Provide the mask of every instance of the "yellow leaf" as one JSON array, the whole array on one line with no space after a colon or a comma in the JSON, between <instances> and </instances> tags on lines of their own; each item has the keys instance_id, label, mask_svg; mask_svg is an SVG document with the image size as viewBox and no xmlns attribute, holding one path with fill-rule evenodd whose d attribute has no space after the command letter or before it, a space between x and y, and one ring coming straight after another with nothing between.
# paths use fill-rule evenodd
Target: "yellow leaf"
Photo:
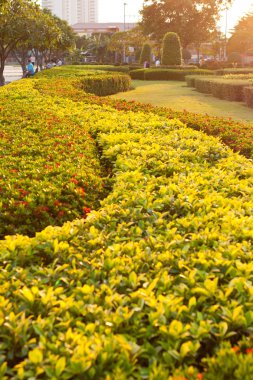
<instances>
[{"instance_id":1,"label":"yellow leaf","mask_svg":"<svg viewBox=\"0 0 253 380\"><path fill-rule=\"evenodd\" d=\"M41 363L43 360L43 355L41 351L37 348L33 349L35 350L30 351L28 357L29 355L29 359L32 363L36 364Z\"/></svg>"}]
</instances>

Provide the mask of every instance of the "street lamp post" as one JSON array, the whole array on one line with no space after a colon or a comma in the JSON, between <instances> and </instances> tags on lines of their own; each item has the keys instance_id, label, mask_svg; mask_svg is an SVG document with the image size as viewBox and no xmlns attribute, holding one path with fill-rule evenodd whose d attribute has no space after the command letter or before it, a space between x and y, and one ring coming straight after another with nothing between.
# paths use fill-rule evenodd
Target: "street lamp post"
<instances>
[{"instance_id":1,"label":"street lamp post","mask_svg":"<svg viewBox=\"0 0 253 380\"><path fill-rule=\"evenodd\" d=\"M225 16L225 37L224 52L224 58L226 61L227 57L227 35L228 19L228 5L226 5Z\"/></svg>"},{"instance_id":2,"label":"street lamp post","mask_svg":"<svg viewBox=\"0 0 253 380\"><path fill-rule=\"evenodd\" d=\"M124 33L126 30L126 9L127 3L124 3ZM123 63L125 63L126 57L126 50L125 41L124 39L123 48Z\"/></svg>"},{"instance_id":3,"label":"street lamp post","mask_svg":"<svg viewBox=\"0 0 253 380\"><path fill-rule=\"evenodd\" d=\"M126 9L127 3L124 3L124 31L125 33L126 25Z\"/></svg>"}]
</instances>

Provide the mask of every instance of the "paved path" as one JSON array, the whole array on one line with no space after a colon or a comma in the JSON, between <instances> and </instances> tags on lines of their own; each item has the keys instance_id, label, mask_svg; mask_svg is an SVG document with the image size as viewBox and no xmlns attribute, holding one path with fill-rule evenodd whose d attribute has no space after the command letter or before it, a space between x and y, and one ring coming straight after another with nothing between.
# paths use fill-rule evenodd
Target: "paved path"
<instances>
[{"instance_id":1,"label":"paved path","mask_svg":"<svg viewBox=\"0 0 253 380\"><path fill-rule=\"evenodd\" d=\"M22 70L20 66L11 66L7 65L9 66L5 66L4 75L6 83L8 83L22 78Z\"/></svg>"}]
</instances>

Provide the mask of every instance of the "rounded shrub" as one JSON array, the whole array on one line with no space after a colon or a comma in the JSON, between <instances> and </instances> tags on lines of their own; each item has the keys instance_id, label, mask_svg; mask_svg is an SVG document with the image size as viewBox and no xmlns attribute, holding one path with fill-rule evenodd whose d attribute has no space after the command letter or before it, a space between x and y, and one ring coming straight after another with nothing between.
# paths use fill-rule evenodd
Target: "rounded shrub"
<instances>
[{"instance_id":1,"label":"rounded shrub","mask_svg":"<svg viewBox=\"0 0 253 380\"><path fill-rule=\"evenodd\" d=\"M166 33L163 40L162 57L162 65L181 65L182 61L182 50L180 40L178 34L173 32L169 32L167 33Z\"/></svg>"},{"instance_id":2,"label":"rounded shrub","mask_svg":"<svg viewBox=\"0 0 253 380\"><path fill-rule=\"evenodd\" d=\"M146 43L145 43L142 48L141 54L140 57L140 63L142 64L146 61L150 62L151 58L151 48L150 44Z\"/></svg>"}]
</instances>

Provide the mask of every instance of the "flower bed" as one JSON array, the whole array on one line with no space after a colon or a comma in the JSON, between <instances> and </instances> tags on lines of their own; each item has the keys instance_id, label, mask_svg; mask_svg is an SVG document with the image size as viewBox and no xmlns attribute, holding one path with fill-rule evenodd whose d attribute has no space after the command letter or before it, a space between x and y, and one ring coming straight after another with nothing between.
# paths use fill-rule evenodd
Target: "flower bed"
<instances>
[{"instance_id":1,"label":"flower bed","mask_svg":"<svg viewBox=\"0 0 253 380\"><path fill-rule=\"evenodd\" d=\"M70 101L62 100L55 104L49 96L47 112L52 109L82 121L98 143L103 161L113 167L114 181L111 193L104 200L100 209L90 213L87 219L68 223L61 227L49 227L31 239L22 236L10 237L0 243L0 354L0 375L4 378L22 379L41 378L82 379L159 379L163 380L202 379L241 380L251 376L253 365L251 330L253 322L252 288L253 274L252 264L253 192L252 162L234 153L214 138L187 128L179 121L148 113L119 112L113 108L90 106L80 103L73 105ZM27 93L16 94L30 100L32 88L26 88Z\"/></svg>"},{"instance_id":2,"label":"flower bed","mask_svg":"<svg viewBox=\"0 0 253 380\"><path fill-rule=\"evenodd\" d=\"M70 101L57 101L39 94L34 88L31 81L22 81L1 89L0 96L0 113L1 135L0 152L1 160L0 183L1 208L0 217L0 237L9 234L19 233L32 235L49 225L61 225L66 221L86 216L89 209L97 208L103 193L103 171L100 164L95 143L83 125L75 119L74 114L77 110L76 104ZM61 104L73 111L73 115L66 115Z\"/></svg>"}]
</instances>

